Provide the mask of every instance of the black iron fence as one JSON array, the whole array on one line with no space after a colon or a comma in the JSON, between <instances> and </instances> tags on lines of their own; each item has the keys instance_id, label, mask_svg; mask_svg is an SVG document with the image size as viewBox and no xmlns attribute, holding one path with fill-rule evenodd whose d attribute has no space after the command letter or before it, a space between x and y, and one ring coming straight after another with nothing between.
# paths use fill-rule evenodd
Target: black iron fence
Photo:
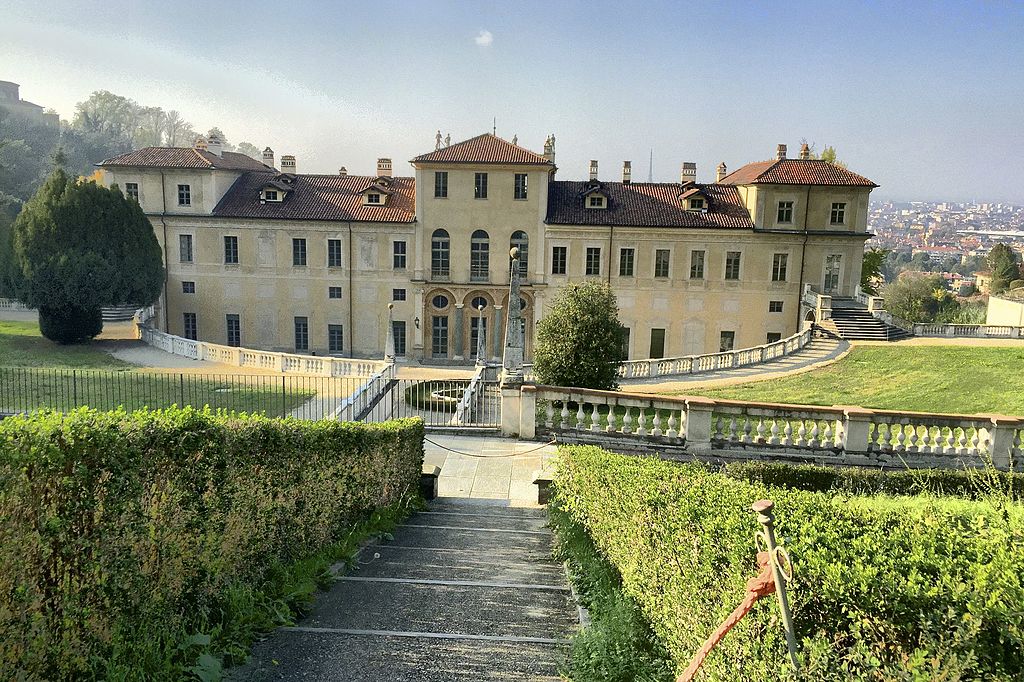
<instances>
[{"instance_id":1,"label":"black iron fence","mask_svg":"<svg viewBox=\"0 0 1024 682\"><path fill-rule=\"evenodd\" d=\"M106 410L122 407L128 410L147 408L165 408L172 405L214 408L276 416L293 416L306 419L332 418L345 401L366 379L281 375L252 375L26 368L0 368L0 413L19 413L42 409L68 411L83 406Z\"/></svg>"}]
</instances>

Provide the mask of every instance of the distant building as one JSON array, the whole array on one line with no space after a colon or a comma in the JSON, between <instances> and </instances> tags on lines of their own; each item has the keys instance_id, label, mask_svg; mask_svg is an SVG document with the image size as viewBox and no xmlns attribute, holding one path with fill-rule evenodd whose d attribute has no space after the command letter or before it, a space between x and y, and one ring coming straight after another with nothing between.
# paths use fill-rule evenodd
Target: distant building
<instances>
[{"instance_id":1,"label":"distant building","mask_svg":"<svg viewBox=\"0 0 1024 682\"><path fill-rule=\"evenodd\" d=\"M20 98L19 89L19 84L6 81L0 81L0 107L13 114L40 124L55 127L59 126L59 116L54 113L46 113L43 107Z\"/></svg>"},{"instance_id":2,"label":"distant building","mask_svg":"<svg viewBox=\"0 0 1024 682\"><path fill-rule=\"evenodd\" d=\"M979 293L988 294L991 288L992 274L990 271L980 271L974 273L975 287Z\"/></svg>"}]
</instances>

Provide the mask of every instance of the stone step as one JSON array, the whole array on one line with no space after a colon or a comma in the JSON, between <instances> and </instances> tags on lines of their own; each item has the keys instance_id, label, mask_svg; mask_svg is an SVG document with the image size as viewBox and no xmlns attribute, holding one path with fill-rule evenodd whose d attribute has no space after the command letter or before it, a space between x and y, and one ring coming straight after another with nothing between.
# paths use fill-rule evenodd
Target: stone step
<instances>
[{"instance_id":1,"label":"stone step","mask_svg":"<svg viewBox=\"0 0 1024 682\"><path fill-rule=\"evenodd\" d=\"M577 616L568 588L550 589L525 589L521 587L505 587L408 583L349 580L339 582L317 600L309 616L301 623L303 627L501 637L522 637L564 640L576 630Z\"/></svg>"},{"instance_id":2,"label":"stone step","mask_svg":"<svg viewBox=\"0 0 1024 682\"><path fill-rule=\"evenodd\" d=\"M566 646L544 643L351 634L326 631L285 629L275 633L270 639L257 645L249 662L229 674L228 679L239 682L261 682L302 680L307 682L556 682L560 679L557 672L558 662L565 659Z\"/></svg>"},{"instance_id":3,"label":"stone step","mask_svg":"<svg viewBox=\"0 0 1024 682\"><path fill-rule=\"evenodd\" d=\"M399 546L470 550L482 553L493 553L496 560L521 559L540 553L550 557L553 546L553 540L550 532L482 530L445 527L404 525L396 530L391 541L387 543L380 543Z\"/></svg>"},{"instance_id":4,"label":"stone step","mask_svg":"<svg viewBox=\"0 0 1024 682\"><path fill-rule=\"evenodd\" d=\"M430 502L428 506L429 511L460 513L474 513L513 518L530 518L547 519L547 511L542 507L516 507L508 506L508 499L476 499L470 500L466 498L452 497L447 498L441 497Z\"/></svg>"},{"instance_id":5,"label":"stone step","mask_svg":"<svg viewBox=\"0 0 1024 682\"><path fill-rule=\"evenodd\" d=\"M411 578L561 585L565 584L564 569L551 561L548 553L539 552L534 554L532 559L514 560L496 558L494 554L461 550L420 549L374 545L366 547L361 554L357 568L348 574L354 576Z\"/></svg>"},{"instance_id":6,"label":"stone step","mask_svg":"<svg viewBox=\"0 0 1024 682\"><path fill-rule=\"evenodd\" d=\"M416 525L448 526L466 528L482 528L500 530L515 530L545 532L550 532L546 527L547 518L541 517L497 514L489 513L483 509L478 510L471 508L464 511L429 511L418 513L409 518L406 523Z\"/></svg>"}]
</instances>

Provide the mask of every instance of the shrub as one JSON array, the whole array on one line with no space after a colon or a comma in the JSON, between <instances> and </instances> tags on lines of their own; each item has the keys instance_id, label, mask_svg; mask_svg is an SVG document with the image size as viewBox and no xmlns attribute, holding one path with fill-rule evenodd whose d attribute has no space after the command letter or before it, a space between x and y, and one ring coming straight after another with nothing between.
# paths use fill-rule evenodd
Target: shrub
<instances>
[{"instance_id":1,"label":"shrub","mask_svg":"<svg viewBox=\"0 0 1024 682\"><path fill-rule=\"evenodd\" d=\"M46 338L60 344L71 344L81 342L92 338L101 333L103 325L102 310L96 307L90 308L65 307L55 308L44 306L39 309L39 323L40 333Z\"/></svg>"},{"instance_id":2,"label":"shrub","mask_svg":"<svg viewBox=\"0 0 1024 682\"><path fill-rule=\"evenodd\" d=\"M78 410L69 414L43 413L0 421L0 613L0 676L4 679L181 679L222 621L247 617L236 605L253 601L261 585L281 581L290 565L345 539L353 522L414 494L421 470L423 429L419 419L371 425L227 415L189 409L131 413ZM276 607L287 617L287 602Z\"/></svg>"},{"instance_id":3,"label":"shrub","mask_svg":"<svg viewBox=\"0 0 1024 682\"><path fill-rule=\"evenodd\" d=\"M597 547L621 573L624 590L637 602L680 670L742 598L746 581L756 574L753 501L766 497L775 500L778 530L793 558L796 573L790 596L805 671L801 679L956 680L1011 680L1024 664L1024 513L1019 505L932 498L851 497L743 482L701 467L612 454L592 447L561 448L555 483L558 503L589 532ZM761 603L729 633L704 664L702 680L778 680L787 678L786 648L774 600Z\"/></svg>"},{"instance_id":4,"label":"shrub","mask_svg":"<svg viewBox=\"0 0 1024 682\"><path fill-rule=\"evenodd\" d=\"M1008 287L1010 290L1014 290L1024 288L1024 280L1020 279L1015 279L1010 282Z\"/></svg>"}]
</instances>

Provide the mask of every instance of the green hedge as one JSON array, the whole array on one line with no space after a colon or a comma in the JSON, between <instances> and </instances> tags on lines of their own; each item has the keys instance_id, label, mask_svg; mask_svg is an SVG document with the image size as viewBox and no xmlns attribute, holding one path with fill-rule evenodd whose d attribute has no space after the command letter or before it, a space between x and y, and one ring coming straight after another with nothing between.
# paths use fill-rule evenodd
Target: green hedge
<instances>
[{"instance_id":1,"label":"green hedge","mask_svg":"<svg viewBox=\"0 0 1024 682\"><path fill-rule=\"evenodd\" d=\"M371 425L227 415L189 409L130 413L80 410L68 414L42 413L0 421L0 663L1 679L184 679L200 648L209 644L208 624L246 618L252 587L286 579L290 566L344 539L354 523L415 494L421 471L423 427L418 419ZM287 594L279 607L287 618Z\"/></svg>"},{"instance_id":2,"label":"green hedge","mask_svg":"<svg viewBox=\"0 0 1024 682\"><path fill-rule=\"evenodd\" d=\"M973 499L985 498L993 494L1008 496L1017 501L1024 499L1024 474L1002 472L992 469L946 469L888 470L810 465L796 465L768 462L728 463L723 470L729 477L748 482L820 492L828 492L864 495L884 494L891 495L915 495L924 493Z\"/></svg>"},{"instance_id":3,"label":"green hedge","mask_svg":"<svg viewBox=\"0 0 1024 682\"><path fill-rule=\"evenodd\" d=\"M1024 660L1024 512L1019 504L969 501L922 496L907 498L841 496L740 481L702 467L609 453L593 447L562 447L555 481L558 504L588 530L597 547L620 572L624 589L638 604L681 671L708 636L742 599L745 582L756 573L754 534L758 526L749 505L759 498L775 501L779 532L794 559L796 574L790 596L808 680L1003 680L1018 679ZM763 600L725 639L706 662L700 680L777 680L786 678L785 645L774 600Z\"/></svg>"}]
</instances>

